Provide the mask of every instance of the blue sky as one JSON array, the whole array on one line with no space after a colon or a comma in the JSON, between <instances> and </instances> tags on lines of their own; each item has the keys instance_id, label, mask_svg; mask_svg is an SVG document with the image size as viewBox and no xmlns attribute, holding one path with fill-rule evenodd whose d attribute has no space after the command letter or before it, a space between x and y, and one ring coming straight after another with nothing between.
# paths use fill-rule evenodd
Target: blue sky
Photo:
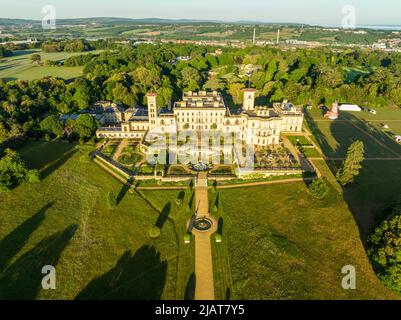
<instances>
[{"instance_id":1,"label":"blue sky","mask_svg":"<svg viewBox=\"0 0 401 320\"><path fill-rule=\"evenodd\" d=\"M181 18L196 19L205 19L234 21L241 20L253 20L269 22L296 22L329 25L340 25L343 18L342 9L344 5L353 5L356 9L356 19L357 25L401 25L401 1L396 0L257 0L0 0L0 17L7 18L28 18L41 19L41 7L50 3L56 8L57 18L88 17L100 16L117 17L142 18L152 17L177 19Z\"/></svg>"}]
</instances>

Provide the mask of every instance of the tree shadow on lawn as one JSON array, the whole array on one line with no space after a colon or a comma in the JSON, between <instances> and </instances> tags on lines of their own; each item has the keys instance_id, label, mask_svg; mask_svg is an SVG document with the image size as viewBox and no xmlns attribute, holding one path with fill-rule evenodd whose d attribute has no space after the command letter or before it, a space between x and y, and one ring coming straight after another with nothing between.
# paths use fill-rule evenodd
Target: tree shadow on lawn
<instances>
[{"instance_id":1,"label":"tree shadow on lawn","mask_svg":"<svg viewBox=\"0 0 401 320\"><path fill-rule=\"evenodd\" d=\"M233 99L231 95L228 92L224 91L223 90L222 94L224 101L230 110L230 112L234 113L235 114L240 110L241 106L240 104L236 104Z\"/></svg>"},{"instance_id":2,"label":"tree shadow on lawn","mask_svg":"<svg viewBox=\"0 0 401 320\"><path fill-rule=\"evenodd\" d=\"M387 206L398 198L401 190L401 161L374 160L365 160L362 164L362 168L359 175L352 184L343 188L343 197L350 209L358 226L361 240L365 247L367 238L373 228L383 216L383 212ZM383 132L371 126L365 121L349 113L343 112L340 119L351 121L348 125L359 132L359 130L352 125L355 125L364 130L363 136L363 140L365 147L365 157L397 157L397 153L401 155L401 146L399 145ZM355 138L350 133L344 132L344 122L332 121L330 127L331 134L337 143L342 149L347 150L350 144L361 137ZM326 156L341 157L338 150L332 149L326 140L325 135L321 132L313 118L307 115L306 120L312 132ZM334 161L326 160L326 163L335 177L337 170L342 166L342 161ZM388 147L396 153L392 153L372 139L369 135ZM381 152L376 156L373 152Z\"/></svg>"},{"instance_id":3,"label":"tree shadow on lawn","mask_svg":"<svg viewBox=\"0 0 401 320\"><path fill-rule=\"evenodd\" d=\"M396 161L380 160L367 160L362 163L362 168L359 175L352 184L343 188L345 201L347 202L357 222L363 244L366 245L366 241L373 228L377 225L383 217L383 213L388 205L393 202L399 197L401 188L401 160ZM365 157L380 158L391 158L401 156L401 146L399 145L383 132L370 125L364 120L362 120L349 113L343 113L342 118L352 122L355 125L364 130L366 138L364 142L365 146ZM331 127L333 137L338 141L344 144L344 139L343 135L337 136L339 132L336 121ZM331 166L332 170L336 170L341 166L341 162L331 162ZM354 142L352 137L348 137L348 143ZM382 146L378 143L381 143L387 147ZM390 151L386 148L390 148L393 152ZM372 137L378 141L374 141Z\"/></svg>"},{"instance_id":4,"label":"tree shadow on lawn","mask_svg":"<svg viewBox=\"0 0 401 320\"><path fill-rule=\"evenodd\" d=\"M28 141L21 146L20 154L27 164L30 169L45 170L45 167L56 161L62 159L63 157L74 149L75 145L70 143L64 142L42 142L44 141L34 142Z\"/></svg>"},{"instance_id":5,"label":"tree shadow on lawn","mask_svg":"<svg viewBox=\"0 0 401 320\"><path fill-rule=\"evenodd\" d=\"M43 169L40 173L42 179L44 179L54 172L56 170L59 168L69 160L78 150L74 149L75 150L71 150L64 154L60 158L55 161L51 163Z\"/></svg>"},{"instance_id":6,"label":"tree shadow on lawn","mask_svg":"<svg viewBox=\"0 0 401 320\"><path fill-rule=\"evenodd\" d=\"M54 202L50 202L42 208L36 213L17 227L0 241L0 272L4 270L7 266L10 260L24 247L31 235L39 226L44 219L46 211L53 206Z\"/></svg>"},{"instance_id":7,"label":"tree shadow on lawn","mask_svg":"<svg viewBox=\"0 0 401 320\"><path fill-rule=\"evenodd\" d=\"M0 71L3 71L14 67L18 64L14 63L12 64L7 65L3 66L0 66Z\"/></svg>"},{"instance_id":8,"label":"tree shadow on lawn","mask_svg":"<svg viewBox=\"0 0 401 320\"><path fill-rule=\"evenodd\" d=\"M28 300L34 300L41 289L41 282L44 276L41 271L45 265L56 266L62 253L67 246L74 235L78 227L77 225L71 225L62 231L45 238L41 241L32 249L19 258L9 267L5 271L0 277L0 299L9 300L19 299Z\"/></svg>"},{"instance_id":9,"label":"tree shadow on lawn","mask_svg":"<svg viewBox=\"0 0 401 320\"><path fill-rule=\"evenodd\" d=\"M167 261L161 261L160 254L153 246L142 246L133 256L131 251L126 251L114 267L103 275L91 281L75 298L79 300L119 299L146 300L160 300L163 292L166 281L167 269Z\"/></svg>"},{"instance_id":10,"label":"tree shadow on lawn","mask_svg":"<svg viewBox=\"0 0 401 320\"><path fill-rule=\"evenodd\" d=\"M185 289L184 300L194 300L195 296L196 282L196 277L195 273L192 273L189 278Z\"/></svg>"},{"instance_id":11,"label":"tree shadow on lawn","mask_svg":"<svg viewBox=\"0 0 401 320\"><path fill-rule=\"evenodd\" d=\"M118 206L123 199L131 187L132 182L130 181L126 181L128 182L124 183L118 195L117 194L116 203Z\"/></svg>"},{"instance_id":12,"label":"tree shadow on lawn","mask_svg":"<svg viewBox=\"0 0 401 320\"><path fill-rule=\"evenodd\" d=\"M221 216L218 220L217 234L222 235L223 235L223 232L224 220Z\"/></svg>"},{"instance_id":13,"label":"tree shadow on lawn","mask_svg":"<svg viewBox=\"0 0 401 320\"><path fill-rule=\"evenodd\" d=\"M17 50L13 52L13 56L16 56L27 55L35 53L39 53L38 51L32 50Z\"/></svg>"},{"instance_id":14,"label":"tree shadow on lawn","mask_svg":"<svg viewBox=\"0 0 401 320\"><path fill-rule=\"evenodd\" d=\"M335 152L327 141L327 139L323 132L320 129L317 124L314 120L311 114L307 111L305 111L305 119L311 132L315 138L318 144L322 150L325 155L327 156Z\"/></svg>"},{"instance_id":15,"label":"tree shadow on lawn","mask_svg":"<svg viewBox=\"0 0 401 320\"><path fill-rule=\"evenodd\" d=\"M156 222L155 225L156 226L161 229L163 227L169 216L171 211L171 204L169 201L164 207L161 213L160 213Z\"/></svg>"}]
</instances>

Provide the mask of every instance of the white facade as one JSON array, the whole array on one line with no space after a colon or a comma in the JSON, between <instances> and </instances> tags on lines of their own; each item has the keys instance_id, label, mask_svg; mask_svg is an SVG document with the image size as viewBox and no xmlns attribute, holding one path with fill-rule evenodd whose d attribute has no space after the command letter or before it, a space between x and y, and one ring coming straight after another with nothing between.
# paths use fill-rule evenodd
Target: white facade
<instances>
[{"instance_id":1,"label":"white facade","mask_svg":"<svg viewBox=\"0 0 401 320\"><path fill-rule=\"evenodd\" d=\"M184 93L182 101L176 102L173 109L158 109L156 103L157 94L151 93L147 95L148 103L148 108L131 108L125 111L121 118L125 118L116 127L103 127L97 131L97 136L119 139L127 138L144 139L148 133L175 133L185 130L200 132L206 132L215 130L224 133L238 133L243 140L250 136L254 145L265 146L280 143L280 132L301 132L303 123L303 113L291 104L287 102L275 104L272 108L264 106L255 106L255 99L256 89L245 89L243 106L239 113L232 115L224 102L222 95L216 91L210 92L202 91Z\"/></svg>"}]
</instances>

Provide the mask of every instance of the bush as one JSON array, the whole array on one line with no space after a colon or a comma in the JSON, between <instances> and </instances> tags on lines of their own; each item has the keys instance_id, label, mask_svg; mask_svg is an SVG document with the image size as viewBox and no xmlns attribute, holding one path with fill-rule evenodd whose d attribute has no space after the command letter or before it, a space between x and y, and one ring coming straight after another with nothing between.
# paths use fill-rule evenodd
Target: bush
<instances>
[{"instance_id":1,"label":"bush","mask_svg":"<svg viewBox=\"0 0 401 320\"><path fill-rule=\"evenodd\" d=\"M189 204L188 204L186 208L186 213L192 213L192 210Z\"/></svg>"},{"instance_id":2,"label":"bush","mask_svg":"<svg viewBox=\"0 0 401 320\"><path fill-rule=\"evenodd\" d=\"M26 178L29 183L39 183L40 181L40 175L38 170L29 170L27 173L27 174Z\"/></svg>"},{"instance_id":3,"label":"bush","mask_svg":"<svg viewBox=\"0 0 401 320\"><path fill-rule=\"evenodd\" d=\"M218 208L217 205L214 205L212 211L213 213L217 213L218 212Z\"/></svg>"},{"instance_id":4,"label":"bush","mask_svg":"<svg viewBox=\"0 0 401 320\"><path fill-rule=\"evenodd\" d=\"M7 148L4 152L4 156L0 160L0 190L4 192L9 190L16 186L22 182L27 180L27 175L29 171L28 170L24 161L19 154L15 151Z\"/></svg>"},{"instance_id":5,"label":"bush","mask_svg":"<svg viewBox=\"0 0 401 320\"><path fill-rule=\"evenodd\" d=\"M315 198L320 200L324 199L327 195L329 191L329 187L325 179L323 178L319 178L321 179L315 179L309 186L309 191L311 195Z\"/></svg>"},{"instance_id":6,"label":"bush","mask_svg":"<svg viewBox=\"0 0 401 320\"><path fill-rule=\"evenodd\" d=\"M182 204L182 200L180 198L176 198L178 199L175 199L175 202L177 206L181 206Z\"/></svg>"},{"instance_id":7,"label":"bush","mask_svg":"<svg viewBox=\"0 0 401 320\"><path fill-rule=\"evenodd\" d=\"M401 229L401 200L393 209L392 213L378 226L377 226L373 232L368 238L367 242L368 248L368 254L371 260L375 263L378 276L385 286L401 294L401 265L400 261L401 253L401 243L400 239Z\"/></svg>"},{"instance_id":8,"label":"bush","mask_svg":"<svg viewBox=\"0 0 401 320\"><path fill-rule=\"evenodd\" d=\"M155 239L159 237L160 235L160 228L159 228L156 226L152 226L150 230L149 229L149 234L150 238Z\"/></svg>"},{"instance_id":9,"label":"bush","mask_svg":"<svg viewBox=\"0 0 401 320\"><path fill-rule=\"evenodd\" d=\"M192 234L188 233L184 235L184 241L185 243L189 243L191 240L191 235Z\"/></svg>"},{"instance_id":10,"label":"bush","mask_svg":"<svg viewBox=\"0 0 401 320\"><path fill-rule=\"evenodd\" d=\"M215 234L215 240L217 243L221 243L222 242L222 238L221 234Z\"/></svg>"}]
</instances>

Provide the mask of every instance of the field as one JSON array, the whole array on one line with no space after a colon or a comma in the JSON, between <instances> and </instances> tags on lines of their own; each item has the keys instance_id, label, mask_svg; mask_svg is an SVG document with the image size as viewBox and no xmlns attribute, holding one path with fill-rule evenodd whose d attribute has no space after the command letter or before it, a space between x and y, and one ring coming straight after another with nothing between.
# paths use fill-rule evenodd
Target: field
<instances>
[{"instance_id":1,"label":"field","mask_svg":"<svg viewBox=\"0 0 401 320\"><path fill-rule=\"evenodd\" d=\"M215 265L224 260L229 262L233 287L230 287L230 277L215 289L221 298L225 288L229 288L232 296L239 299L378 299L395 298L396 295L385 289L376 277L369 262L359 237L358 230L351 212L342 197L334 192L327 200L321 201L315 200L308 194L306 186L302 183L226 190L221 192L224 225L223 232L223 242L227 248L217 249L223 257L215 260ZM344 290L341 286L341 268L346 265L355 265L357 272L357 290ZM215 248L222 245L215 244ZM224 253L229 257L224 258Z\"/></svg>"},{"instance_id":2,"label":"field","mask_svg":"<svg viewBox=\"0 0 401 320\"><path fill-rule=\"evenodd\" d=\"M193 245L184 246L182 240L185 233L185 222L188 218L174 202L179 192L174 191L131 193L116 180L101 170L93 163L87 163L82 156L90 151L85 147L80 147L65 143L47 143L30 141L19 150L31 168L40 168L43 181L37 185L23 184L8 193L0 195L0 299L116 299L120 298L163 299L183 299L187 282L193 271ZM41 291L41 270L44 265L56 266L57 278L57 290ZM110 190L117 195L118 207L111 211L106 204L106 194ZM149 236L149 229L157 223L161 228L161 236L154 241Z\"/></svg>"},{"instance_id":3,"label":"field","mask_svg":"<svg viewBox=\"0 0 401 320\"><path fill-rule=\"evenodd\" d=\"M320 146L325 154L327 163L333 173L337 171L346 155L346 150L351 143L358 139L364 142L366 154L366 159L363 163L363 167L359 176L353 185L344 189L343 195L351 210L359 227L362 240L364 241L374 225L380 220L386 207L400 196L401 184L401 146L382 130L384 124L389 125L391 131L397 132L401 125L401 108L388 108L377 109L377 115L364 112L349 113L343 112L339 120L335 121L324 120L319 110L315 109L307 114L305 124L314 135L314 139Z\"/></svg>"},{"instance_id":4,"label":"field","mask_svg":"<svg viewBox=\"0 0 401 320\"><path fill-rule=\"evenodd\" d=\"M65 52L49 53L42 52L39 50L28 50L26 51L15 51L14 56L0 59L0 79L3 79L7 81L16 80L28 80L39 79L48 76L59 77L68 80L82 75L83 67L46 66L40 66L31 62L31 55L37 53L41 55L43 62L47 60L56 61L61 61L73 56L83 54L81 53L69 53ZM92 51L94 54L96 51Z\"/></svg>"},{"instance_id":5,"label":"field","mask_svg":"<svg viewBox=\"0 0 401 320\"><path fill-rule=\"evenodd\" d=\"M351 113L345 112L341 113L339 120L331 121L324 119L319 110L315 109L307 112L305 125L314 136L315 140L321 147L326 157L338 158L345 157L347 149L352 142L356 140L360 140L364 142L366 155L367 158L378 158L382 159L397 158L401 157L401 145L392 140L382 129L383 125L386 124L396 132L400 130L401 122L401 109L392 108L384 109L377 110L379 114L373 115L367 112L357 112Z\"/></svg>"}]
</instances>

